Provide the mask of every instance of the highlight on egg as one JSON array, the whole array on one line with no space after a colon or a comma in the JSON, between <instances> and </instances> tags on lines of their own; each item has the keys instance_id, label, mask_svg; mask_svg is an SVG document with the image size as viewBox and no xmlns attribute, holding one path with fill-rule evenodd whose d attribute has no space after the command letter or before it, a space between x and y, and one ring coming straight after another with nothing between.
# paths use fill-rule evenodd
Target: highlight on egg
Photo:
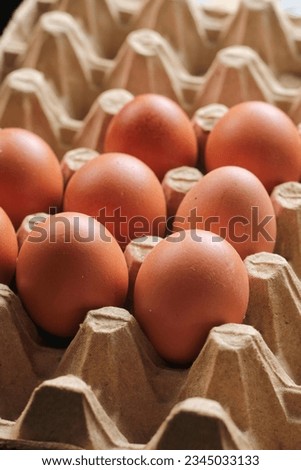
<instances>
[{"instance_id":1,"label":"highlight on egg","mask_svg":"<svg viewBox=\"0 0 301 470\"><path fill-rule=\"evenodd\" d=\"M257 101L247 101L234 106L221 117L212 130L207 140L205 152L205 165L208 172L219 167L231 165L240 166L249 170L255 174L264 185L269 194L276 185L290 181L299 181L301 173L301 140L297 128L290 118L281 110L275 106L265 102Z\"/></svg>"},{"instance_id":2,"label":"highlight on egg","mask_svg":"<svg viewBox=\"0 0 301 470\"><path fill-rule=\"evenodd\" d=\"M162 358L169 362L180 365L188 365L195 360L202 348L212 327L227 323L242 323L248 306L249 290L248 275L244 264L237 252L227 241L208 231L200 230L189 230L172 234L158 243L147 256L139 270L134 287L134 314L136 319L152 344Z\"/></svg>"},{"instance_id":3,"label":"highlight on egg","mask_svg":"<svg viewBox=\"0 0 301 470\"><path fill-rule=\"evenodd\" d=\"M173 225L173 230L202 229L209 230L226 239L237 251L243 259L249 255L263 251L273 252L275 247L277 229L275 212L269 195L260 180L251 172L243 168L235 166L224 166L211 171L198 181L186 195L182 201L177 211Z\"/></svg>"},{"instance_id":4,"label":"highlight on egg","mask_svg":"<svg viewBox=\"0 0 301 470\"><path fill-rule=\"evenodd\" d=\"M65 212L47 217L44 222L36 223L22 245L17 262L16 277L16 283L19 296L27 312L31 318L42 330L59 337L69 337L75 335L80 325L89 310L106 306L123 306L126 298L128 287L128 273L127 266L123 253L115 239L106 228L93 218L83 214L71 212Z\"/></svg>"},{"instance_id":5,"label":"highlight on egg","mask_svg":"<svg viewBox=\"0 0 301 470\"><path fill-rule=\"evenodd\" d=\"M123 107L113 118L108 127L105 138L104 147L105 152L123 152L134 156L145 162L154 172L161 181L168 170L181 166L196 166L198 152L196 136L191 122L188 116L180 106L172 100L159 94L148 93L137 96Z\"/></svg>"}]
</instances>

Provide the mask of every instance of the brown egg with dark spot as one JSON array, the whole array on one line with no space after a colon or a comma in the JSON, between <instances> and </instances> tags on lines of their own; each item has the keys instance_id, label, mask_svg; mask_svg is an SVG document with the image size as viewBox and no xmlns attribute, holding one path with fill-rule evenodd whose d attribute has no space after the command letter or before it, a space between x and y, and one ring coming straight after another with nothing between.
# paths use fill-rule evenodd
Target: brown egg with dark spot
<instances>
[{"instance_id":1,"label":"brown egg with dark spot","mask_svg":"<svg viewBox=\"0 0 301 470\"><path fill-rule=\"evenodd\" d=\"M62 202L63 192L63 179L58 159L48 144L37 135L27 130L19 128L5 128L0 130L0 204L6 212L12 221L13 225L17 229L26 215L38 212L48 212L53 208L59 208Z\"/></svg>"},{"instance_id":2,"label":"brown egg with dark spot","mask_svg":"<svg viewBox=\"0 0 301 470\"><path fill-rule=\"evenodd\" d=\"M10 284L11 281L15 272L18 252L18 246L16 234L13 226L11 221L5 211L0 207L0 283L6 284Z\"/></svg>"},{"instance_id":3,"label":"brown egg with dark spot","mask_svg":"<svg viewBox=\"0 0 301 470\"><path fill-rule=\"evenodd\" d=\"M195 360L202 348L212 327L227 323L242 323L248 306L249 284L247 272L244 264L237 252L229 243L209 231L195 230L189 230L172 234L158 243L146 257L137 275L134 292L134 314L142 329L160 356L169 362L181 365L188 365Z\"/></svg>"},{"instance_id":4,"label":"brown egg with dark spot","mask_svg":"<svg viewBox=\"0 0 301 470\"><path fill-rule=\"evenodd\" d=\"M195 166L197 159L197 143L192 124L186 114L179 105L170 99L161 95L148 93L136 96L133 100L126 104L113 118L108 128L105 139L104 148L105 152L122 152L130 154L140 159L152 169L161 181L166 172L173 168L184 166Z\"/></svg>"},{"instance_id":5,"label":"brown egg with dark spot","mask_svg":"<svg viewBox=\"0 0 301 470\"><path fill-rule=\"evenodd\" d=\"M262 251L273 252L276 240L276 217L270 197L260 180L251 172L243 168L234 166L225 166L212 171L206 175L186 194L177 211L173 226L174 230L199 229L209 230L226 239L238 252L243 259L247 256Z\"/></svg>"},{"instance_id":6,"label":"brown egg with dark spot","mask_svg":"<svg viewBox=\"0 0 301 470\"><path fill-rule=\"evenodd\" d=\"M158 179L152 170L140 160L130 155L119 153L107 153L99 156L87 163L72 176L66 188L64 199L64 211L78 211L94 217L109 229L123 249L132 239L148 235L164 236L166 228L166 203L163 190Z\"/></svg>"},{"instance_id":7,"label":"brown egg with dark spot","mask_svg":"<svg viewBox=\"0 0 301 470\"><path fill-rule=\"evenodd\" d=\"M75 213L60 213L49 217L43 222L35 224L31 232L23 243L17 262L16 281L18 292L26 310L34 322L45 331L56 336L65 337L74 336L89 310L106 306L123 306L126 297L128 286L128 271L124 256L118 244L109 231L93 218L83 214Z\"/></svg>"}]
</instances>

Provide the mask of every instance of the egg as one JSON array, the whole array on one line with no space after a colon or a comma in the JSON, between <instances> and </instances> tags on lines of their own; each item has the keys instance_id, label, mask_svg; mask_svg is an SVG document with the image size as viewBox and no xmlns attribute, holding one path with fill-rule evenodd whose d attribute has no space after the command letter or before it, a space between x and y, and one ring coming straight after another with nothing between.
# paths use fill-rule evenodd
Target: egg
<instances>
[{"instance_id":1,"label":"egg","mask_svg":"<svg viewBox=\"0 0 301 470\"><path fill-rule=\"evenodd\" d=\"M263 185L255 175L244 168L233 166L225 166L212 171L204 176L186 195L178 208L173 225L174 230L186 229L202 229L209 230L226 239L238 252L243 259L247 256L262 251L273 252L276 239L276 219L274 209L270 197Z\"/></svg>"},{"instance_id":2,"label":"egg","mask_svg":"<svg viewBox=\"0 0 301 470\"><path fill-rule=\"evenodd\" d=\"M13 226L11 221L5 211L0 207L0 283L9 285L11 281L15 272L17 256L18 254L18 246L16 234Z\"/></svg>"},{"instance_id":3,"label":"egg","mask_svg":"<svg viewBox=\"0 0 301 470\"><path fill-rule=\"evenodd\" d=\"M217 123L208 137L205 153L205 164L207 172L225 165L235 165L243 167L254 173L261 180L269 194L276 185L289 181L298 181L301 173L301 140L296 127L289 117L281 110L268 103L256 101L250 101L233 106Z\"/></svg>"},{"instance_id":4,"label":"egg","mask_svg":"<svg viewBox=\"0 0 301 470\"><path fill-rule=\"evenodd\" d=\"M244 318L248 304L249 290L248 275L244 264L235 249L225 240L208 231L198 230L189 230L172 234L157 244L147 256L139 270L136 280L134 292L134 315L142 329L160 356L168 362L181 365L189 365L198 355L206 340L211 328L226 323L241 323Z\"/></svg>"},{"instance_id":5,"label":"egg","mask_svg":"<svg viewBox=\"0 0 301 470\"><path fill-rule=\"evenodd\" d=\"M184 166L195 166L197 159L197 142L192 123L179 105L170 99L160 95L148 93L136 96L133 100L126 104L112 119L106 133L104 147L104 152L122 152L130 154L140 159L152 169L161 181L166 172L173 168Z\"/></svg>"},{"instance_id":6,"label":"egg","mask_svg":"<svg viewBox=\"0 0 301 470\"><path fill-rule=\"evenodd\" d=\"M4 128L0 130L0 204L6 212L12 221L15 228L17 229L26 215L38 212L48 212L52 208L57 208L61 205L63 193L63 180L60 166L55 154L47 143L37 135L24 129L18 128Z\"/></svg>"},{"instance_id":7,"label":"egg","mask_svg":"<svg viewBox=\"0 0 301 470\"><path fill-rule=\"evenodd\" d=\"M51 334L61 337L70 337L76 333L87 312L91 309L107 306L122 306L126 298L128 286L128 271L124 256L119 246L112 235L96 220L86 215L78 213L61 213L49 216L45 221L34 225L32 231L25 240L19 254L16 271L16 282L18 293L31 319L41 328Z\"/></svg>"},{"instance_id":8,"label":"egg","mask_svg":"<svg viewBox=\"0 0 301 470\"><path fill-rule=\"evenodd\" d=\"M66 188L64 199L64 210L81 212L97 218L114 236L123 249L132 239L148 235L164 236L166 228L166 204L163 190L158 179L151 169L140 160L130 155L119 153L107 153L99 156L87 163L72 176Z\"/></svg>"}]
</instances>

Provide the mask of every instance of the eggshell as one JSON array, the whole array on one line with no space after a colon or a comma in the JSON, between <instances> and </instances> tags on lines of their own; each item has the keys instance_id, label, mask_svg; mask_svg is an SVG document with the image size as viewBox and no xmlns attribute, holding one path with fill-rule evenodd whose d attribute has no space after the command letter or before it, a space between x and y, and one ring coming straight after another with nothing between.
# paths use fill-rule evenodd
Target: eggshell
<instances>
[{"instance_id":1,"label":"eggshell","mask_svg":"<svg viewBox=\"0 0 301 470\"><path fill-rule=\"evenodd\" d=\"M5 128L0 130L0 204L7 213L12 221L15 228L17 229L26 215L38 212L49 212L50 208L59 207L62 201L63 191L63 180L59 163L56 156L47 143L35 134L24 129L16 128Z\"/></svg>"},{"instance_id":2,"label":"eggshell","mask_svg":"<svg viewBox=\"0 0 301 470\"><path fill-rule=\"evenodd\" d=\"M18 254L18 246L16 234L13 226L11 221L5 211L0 207L0 283L9 284L11 281L15 272L17 256Z\"/></svg>"},{"instance_id":3,"label":"eggshell","mask_svg":"<svg viewBox=\"0 0 301 470\"><path fill-rule=\"evenodd\" d=\"M247 308L249 292L248 276L245 266L235 249L226 241L208 231L192 230L172 234L157 244L148 255L140 268L136 280L134 294L134 304L135 316L138 322L159 354L169 362L185 365L191 363L198 355L205 342L211 327L226 323L242 323Z\"/></svg>"},{"instance_id":4,"label":"eggshell","mask_svg":"<svg viewBox=\"0 0 301 470\"><path fill-rule=\"evenodd\" d=\"M173 168L184 166L195 166L197 159L197 143L192 124L184 111L172 100L163 96L149 93L136 96L133 100L128 103L113 117L106 134L104 145L105 152L122 152L130 154L142 160L153 170L161 181L166 172Z\"/></svg>"},{"instance_id":5,"label":"eggshell","mask_svg":"<svg viewBox=\"0 0 301 470\"><path fill-rule=\"evenodd\" d=\"M285 113L271 104L257 101L239 103L231 108L217 123L208 137L205 153L205 164L208 171L226 165L235 165L243 167L253 172L261 181L269 193L278 184L288 181L298 181L301 173L301 140L295 125Z\"/></svg>"},{"instance_id":6,"label":"eggshell","mask_svg":"<svg viewBox=\"0 0 301 470\"><path fill-rule=\"evenodd\" d=\"M184 198L178 209L174 223L174 230L195 228L209 230L226 239L238 252L243 259L247 256L262 251L273 252L276 238L276 219L274 209L270 197L262 184L254 174L244 168L232 166L225 166L212 171L199 180Z\"/></svg>"},{"instance_id":7,"label":"eggshell","mask_svg":"<svg viewBox=\"0 0 301 470\"><path fill-rule=\"evenodd\" d=\"M64 198L64 211L78 211L96 217L115 237L123 249L132 239L148 235L164 236L166 227L166 204L163 190L159 181L151 169L140 160L132 156L119 153L107 153L95 158L87 163L74 174L67 185Z\"/></svg>"},{"instance_id":8,"label":"eggshell","mask_svg":"<svg viewBox=\"0 0 301 470\"><path fill-rule=\"evenodd\" d=\"M71 213L61 213L49 217L43 222L36 224L22 246L17 263L16 280L19 295L28 313L36 324L49 333L63 337L73 336L84 319L88 310L105 306L122 306L126 297L128 285L128 272L126 263L123 253L112 235L96 220L83 214Z\"/></svg>"},{"instance_id":9,"label":"eggshell","mask_svg":"<svg viewBox=\"0 0 301 470\"><path fill-rule=\"evenodd\" d=\"M41 211L40 213L32 214L27 215L23 220L17 231L17 238L19 249L19 251L21 247L27 237L32 230L35 224L43 221L50 215Z\"/></svg>"}]
</instances>

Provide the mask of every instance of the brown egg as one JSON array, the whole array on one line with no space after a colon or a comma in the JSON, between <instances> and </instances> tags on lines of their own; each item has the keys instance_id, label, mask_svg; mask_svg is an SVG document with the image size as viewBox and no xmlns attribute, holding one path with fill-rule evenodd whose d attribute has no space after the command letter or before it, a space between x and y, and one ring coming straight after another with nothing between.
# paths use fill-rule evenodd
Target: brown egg
<instances>
[{"instance_id":1,"label":"brown egg","mask_svg":"<svg viewBox=\"0 0 301 470\"><path fill-rule=\"evenodd\" d=\"M67 185L64 198L64 210L81 212L97 218L115 237L123 249L130 240L147 235L164 236L166 227L166 204L163 190L159 181L151 169L140 160L132 156L119 153L107 153L95 158L87 163L74 174Z\"/></svg>"},{"instance_id":2,"label":"brown egg","mask_svg":"<svg viewBox=\"0 0 301 470\"><path fill-rule=\"evenodd\" d=\"M243 167L251 171L258 177L270 193L275 186L286 181L298 181L301 173L301 141L296 127L289 117L282 111L274 106L264 102L252 101L238 104L231 108L217 123L208 137L205 153L205 164L208 171L227 165L235 165Z\"/></svg>"},{"instance_id":3,"label":"brown egg","mask_svg":"<svg viewBox=\"0 0 301 470\"><path fill-rule=\"evenodd\" d=\"M0 204L7 213L12 221L15 228L17 229L26 215L38 212L49 212L50 208L59 207L62 201L63 191L63 180L59 163L54 153L45 141L35 134L24 129L14 128L5 128L0 130Z\"/></svg>"},{"instance_id":4,"label":"brown egg","mask_svg":"<svg viewBox=\"0 0 301 470\"><path fill-rule=\"evenodd\" d=\"M0 283L6 284L10 284L11 281L15 272L17 256L18 254L18 246L16 234L13 226L11 221L5 211L0 207Z\"/></svg>"},{"instance_id":5,"label":"brown egg","mask_svg":"<svg viewBox=\"0 0 301 470\"><path fill-rule=\"evenodd\" d=\"M122 306L126 297L128 285L128 274L126 262L123 254L115 239L101 224L91 217L82 214L72 213L61 213L49 217L43 222L36 224L22 245L17 263L16 280L19 295L28 313L36 324L49 333L62 337L73 336L89 310L105 306Z\"/></svg>"},{"instance_id":6,"label":"brown egg","mask_svg":"<svg viewBox=\"0 0 301 470\"><path fill-rule=\"evenodd\" d=\"M123 107L113 118L108 128L105 139L104 148L105 152L124 152L135 156L143 161L153 170L161 181L166 172L173 168L184 166L195 166L197 159L197 143L192 124L183 110L173 101L163 96L149 93L137 96Z\"/></svg>"},{"instance_id":7,"label":"brown egg","mask_svg":"<svg viewBox=\"0 0 301 470\"><path fill-rule=\"evenodd\" d=\"M148 255L139 270L135 284L134 297L134 309L136 319L159 354L166 360L173 363L186 365L191 363L198 355L205 342L211 327L226 323L242 323L248 305L249 287L247 271L243 262L234 248L226 241L207 231L191 230L172 234L156 245Z\"/></svg>"},{"instance_id":8,"label":"brown egg","mask_svg":"<svg viewBox=\"0 0 301 470\"><path fill-rule=\"evenodd\" d=\"M255 175L244 168L232 166L225 166L212 171L199 180L184 198L178 209L174 223L174 230L199 228L212 231L224 238L235 248L243 259L247 256L262 251L273 252L276 239L276 218L272 203L266 189Z\"/></svg>"}]
</instances>

